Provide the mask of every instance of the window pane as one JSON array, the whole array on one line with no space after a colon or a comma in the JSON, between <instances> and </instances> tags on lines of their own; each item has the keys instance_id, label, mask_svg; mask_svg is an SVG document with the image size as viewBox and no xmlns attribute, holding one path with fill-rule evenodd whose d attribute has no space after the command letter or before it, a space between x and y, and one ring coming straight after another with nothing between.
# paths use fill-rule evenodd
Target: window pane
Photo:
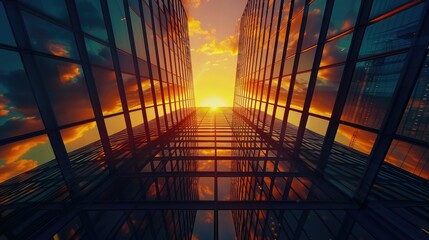
<instances>
[{"instance_id":1,"label":"window pane","mask_svg":"<svg viewBox=\"0 0 429 240\"><path fill-rule=\"evenodd\" d=\"M129 110L131 110L141 108L141 106L139 92L137 81L135 76L134 75L126 74L122 74L126 95Z\"/></svg>"},{"instance_id":2,"label":"window pane","mask_svg":"<svg viewBox=\"0 0 429 240\"><path fill-rule=\"evenodd\" d=\"M357 63L345 107L342 114L342 120L374 128L379 128L385 116L386 110L389 105L404 63L405 54L393 56L360 62Z\"/></svg>"},{"instance_id":3,"label":"window pane","mask_svg":"<svg viewBox=\"0 0 429 240\"><path fill-rule=\"evenodd\" d=\"M43 135L24 140L1 146L0 147L0 183L20 174L30 170L42 164L52 160L55 158L53 151L48 139L47 135Z\"/></svg>"},{"instance_id":4,"label":"window pane","mask_svg":"<svg viewBox=\"0 0 429 240\"><path fill-rule=\"evenodd\" d=\"M385 163L386 162L405 170L416 175L424 178L429 179L429 163L428 165L429 157L429 149L398 140L393 140L385 159Z\"/></svg>"},{"instance_id":5,"label":"window pane","mask_svg":"<svg viewBox=\"0 0 429 240\"><path fill-rule=\"evenodd\" d=\"M142 59L145 60L147 59L146 55L146 51L144 43L144 38L142 29L141 18L135 13L133 9L130 8L130 13L133 31L135 44L137 53L137 56Z\"/></svg>"},{"instance_id":6,"label":"window pane","mask_svg":"<svg viewBox=\"0 0 429 240\"><path fill-rule=\"evenodd\" d=\"M305 72L307 73L297 74L296 76L296 80L293 89L293 93L291 105L291 108L302 110L304 103L306 97L309 80L311 73L309 72Z\"/></svg>"},{"instance_id":7,"label":"window pane","mask_svg":"<svg viewBox=\"0 0 429 240\"><path fill-rule=\"evenodd\" d=\"M31 89L21 60L19 54L15 52L3 50L0 50L0 78L0 139L16 136L44 129L44 127Z\"/></svg>"},{"instance_id":8,"label":"window pane","mask_svg":"<svg viewBox=\"0 0 429 240\"><path fill-rule=\"evenodd\" d=\"M338 89L341 79L343 71L343 65L338 67L324 69L320 69L318 73L316 84L310 108L310 112L324 116L331 116L337 93Z\"/></svg>"},{"instance_id":9,"label":"window pane","mask_svg":"<svg viewBox=\"0 0 429 240\"><path fill-rule=\"evenodd\" d=\"M108 47L95 41L85 38L86 49L87 49L89 59L92 65L93 64L100 65L106 67L113 68L112 58L110 50Z\"/></svg>"},{"instance_id":10,"label":"window pane","mask_svg":"<svg viewBox=\"0 0 429 240\"><path fill-rule=\"evenodd\" d=\"M370 17L371 19L380 15L388 12L398 7L411 1L412 0L391 0L387 1L383 0L374 0L371 11Z\"/></svg>"},{"instance_id":11,"label":"window pane","mask_svg":"<svg viewBox=\"0 0 429 240\"><path fill-rule=\"evenodd\" d=\"M420 4L412 8L404 11L367 27L360 51L359 57L363 57L392 51L404 48L410 47L415 37L417 36L418 24L423 11L424 4Z\"/></svg>"},{"instance_id":12,"label":"window pane","mask_svg":"<svg viewBox=\"0 0 429 240\"><path fill-rule=\"evenodd\" d=\"M324 45L324 48L322 58L320 63L320 67L331 65L333 64L345 62L348 54L349 49L352 39L353 33L350 33L346 35L332 41L328 42Z\"/></svg>"},{"instance_id":13,"label":"window pane","mask_svg":"<svg viewBox=\"0 0 429 240\"><path fill-rule=\"evenodd\" d=\"M91 144L95 142L100 140L100 136L95 122L89 123L61 130L61 135L63 139L67 152L70 153L76 150Z\"/></svg>"},{"instance_id":14,"label":"window pane","mask_svg":"<svg viewBox=\"0 0 429 240\"><path fill-rule=\"evenodd\" d=\"M34 16L23 11L23 16L24 20L33 49L39 51L57 56L71 58L75 59L79 59L79 57L73 34L69 31L65 29Z\"/></svg>"},{"instance_id":15,"label":"window pane","mask_svg":"<svg viewBox=\"0 0 429 240\"><path fill-rule=\"evenodd\" d=\"M69 17L66 4L64 0L20 0L20 2L22 2L30 6L38 11L43 13L53 18L61 21L64 23L69 24Z\"/></svg>"},{"instance_id":16,"label":"window pane","mask_svg":"<svg viewBox=\"0 0 429 240\"><path fill-rule=\"evenodd\" d=\"M16 46L15 40L10 26L9 23L4 7L2 2L0 2L0 32L1 30L0 39L0 44L4 44Z\"/></svg>"},{"instance_id":17,"label":"window pane","mask_svg":"<svg viewBox=\"0 0 429 240\"><path fill-rule=\"evenodd\" d=\"M63 125L89 119L94 118L91 102L90 102L82 69L80 65L41 57L36 57L36 62L40 71L41 76L50 99L58 124Z\"/></svg>"},{"instance_id":18,"label":"window pane","mask_svg":"<svg viewBox=\"0 0 429 240\"><path fill-rule=\"evenodd\" d=\"M119 48L130 53L131 49L125 14L123 3L123 1L119 0L110 0L106 1L108 2L109 9L115 41L117 48Z\"/></svg>"},{"instance_id":19,"label":"window pane","mask_svg":"<svg viewBox=\"0 0 429 240\"><path fill-rule=\"evenodd\" d=\"M102 40L107 41L108 39L106 30L101 9L100 3L99 1L81 0L75 0L76 6L82 28L83 31L87 33L95 36Z\"/></svg>"},{"instance_id":20,"label":"window pane","mask_svg":"<svg viewBox=\"0 0 429 240\"><path fill-rule=\"evenodd\" d=\"M317 44L318 38L319 40L319 35L323 18L326 2L326 0L316 0L311 4L309 9L304 37L303 45L302 49L305 49L313 45Z\"/></svg>"},{"instance_id":21,"label":"window pane","mask_svg":"<svg viewBox=\"0 0 429 240\"><path fill-rule=\"evenodd\" d=\"M347 30L354 27L355 23L359 10L361 2L360 0L356 0L354 1L335 1L328 31L327 38L329 38Z\"/></svg>"},{"instance_id":22,"label":"window pane","mask_svg":"<svg viewBox=\"0 0 429 240\"><path fill-rule=\"evenodd\" d=\"M120 112L122 112L122 107L118 88L117 83L115 72L112 70L107 70L102 68L94 67L92 69L94 78L96 85L98 94L102 109L104 115L108 115Z\"/></svg>"},{"instance_id":23,"label":"window pane","mask_svg":"<svg viewBox=\"0 0 429 240\"><path fill-rule=\"evenodd\" d=\"M429 103L428 99L429 95L429 53L422 68L422 69L407 107L404 114L400 125L398 129L397 133L401 135L429 142Z\"/></svg>"}]
</instances>

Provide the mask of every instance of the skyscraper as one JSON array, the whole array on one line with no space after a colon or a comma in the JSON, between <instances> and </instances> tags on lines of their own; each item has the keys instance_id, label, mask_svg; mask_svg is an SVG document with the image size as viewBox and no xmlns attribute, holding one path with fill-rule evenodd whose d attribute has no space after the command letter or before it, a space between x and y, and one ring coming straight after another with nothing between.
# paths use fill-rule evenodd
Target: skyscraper
<instances>
[{"instance_id":1,"label":"skyscraper","mask_svg":"<svg viewBox=\"0 0 429 240\"><path fill-rule=\"evenodd\" d=\"M425 239L429 239L429 100L429 5L428 1L249 0L241 19L234 108L195 108L188 29L188 17L180 0L0 0L0 173L0 239Z\"/></svg>"}]
</instances>

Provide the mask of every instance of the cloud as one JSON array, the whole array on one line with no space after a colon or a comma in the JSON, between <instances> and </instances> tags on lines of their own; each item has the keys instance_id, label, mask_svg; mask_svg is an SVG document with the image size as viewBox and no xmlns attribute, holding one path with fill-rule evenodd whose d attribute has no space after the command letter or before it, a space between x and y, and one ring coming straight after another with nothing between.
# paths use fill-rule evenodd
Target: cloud
<instances>
[{"instance_id":1,"label":"cloud","mask_svg":"<svg viewBox=\"0 0 429 240\"><path fill-rule=\"evenodd\" d=\"M189 34L190 36L201 35L205 36L210 34L210 32L201 28L201 23L200 21L195 19L191 17L190 16L188 22Z\"/></svg>"},{"instance_id":2,"label":"cloud","mask_svg":"<svg viewBox=\"0 0 429 240\"><path fill-rule=\"evenodd\" d=\"M0 182L3 182L13 177L37 167L37 161L33 160L28 160L24 159L1 166L0 167Z\"/></svg>"},{"instance_id":3,"label":"cloud","mask_svg":"<svg viewBox=\"0 0 429 240\"><path fill-rule=\"evenodd\" d=\"M36 160L26 159L19 159L32 149L40 145L48 142L48 139L46 135L44 135L13 143L0 147L0 160L2 161L2 165L0 167L0 182L5 181L13 177L30 170L38 166L38 162Z\"/></svg>"},{"instance_id":4,"label":"cloud","mask_svg":"<svg viewBox=\"0 0 429 240\"><path fill-rule=\"evenodd\" d=\"M189 13L189 10L192 8L199 8L199 7L201 4L201 0L182 0L182 3L187 13Z\"/></svg>"},{"instance_id":5,"label":"cloud","mask_svg":"<svg viewBox=\"0 0 429 240\"><path fill-rule=\"evenodd\" d=\"M227 38L220 41L218 41L215 39L208 43L205 43L198 48L198 51L205 54L210 55L229 54L233 56L237 55L238 53L238 42L239 40L237 35L232 35L227 37Z\"/></svg>"}]
</instances>

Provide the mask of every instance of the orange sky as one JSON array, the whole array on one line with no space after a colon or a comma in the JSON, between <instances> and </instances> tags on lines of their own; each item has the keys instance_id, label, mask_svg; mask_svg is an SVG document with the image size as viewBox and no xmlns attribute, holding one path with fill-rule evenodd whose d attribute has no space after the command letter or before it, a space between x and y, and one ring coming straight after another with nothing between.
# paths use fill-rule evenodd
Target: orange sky
<instances>
[{"instance_id":1,"label":"orange sky","mask_svg":"<svg viewBox=\"0 0 429 240\"><path fill-rule=\"evenodd\" d=\"M196 106L233 106L234 90L238 46L239 20L244 10L247 0L184 0L183 3L187 12L190 37L191 50Z\"/></svg>"}]
</instances>

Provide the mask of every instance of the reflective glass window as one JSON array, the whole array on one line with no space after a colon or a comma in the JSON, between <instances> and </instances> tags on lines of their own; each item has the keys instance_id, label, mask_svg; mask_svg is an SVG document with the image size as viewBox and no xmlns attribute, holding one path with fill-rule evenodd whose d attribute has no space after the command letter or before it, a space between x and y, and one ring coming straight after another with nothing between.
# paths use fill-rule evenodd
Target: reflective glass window
<instances>
[{"instance_id":1,"label":"reflective glass window","mask_svg":"<svg viewBox=\"0 0 429 240\"><path fill-rule=\"evenodd\" d=\"M47 92L51 102L58 124L63 125L89 119L94 118L92 107L87 90L85 79L82 69L80 65L51 59L42 57L36 57L36 62Z\"/></svg>"},{"instance_id":2,"label":"reflective glass window","mask_svg":"<svg viewBox=\"0 0 429 240\"><path fill-rule=\"evenodd\" d=\"M18 53L4 50L0 50L0 134L0 139L11 137L44 129L44 126L35 100L25 72L25 70L20 57Z\"/></svg>"},{"instance_id":3,"label":"reflective glass window","mask_svg":"<svg viewBox=\"0 0 429 240\"><path fill-rule=\"evenodd\" d=\"M61 57L79 59L79 57L74 37L72 32L51 23L33 15L23 12L23 16L24 20L30 40L33 49L39 51Z\"/></svg>"},{"instance_id":4,"label":"reflective glass window","mask_svg":"<svg viewBox=\"0 0 429 240\"><path fill-rule=\"evenodd\" d=\"M321 67L338 63L345 62L348 54L349 49L352 39L353 33L349 33L349 34L328 42L324 45L324 48L322 58L320 63L320 67Z\"/></svg>"},{"instance_id":5,"label":"reflective glass window","mask_svg":"<svg viewBox=\"0 0 429 240\"><path fill-rule=\"evenodd\" d=\"M10 26L9 21L6 14L4 7L2 2L0 2L0 32L1 30L2 34L0 34L0 44L4 44L9 45L16 46L15 40Z\"/></svg>"},{"instance_id":6,"label":"reflective glass window","mask_svg":"<svg viewBox=\"0 0 429 240\"><path fill-rule=\"evenodd\" d=\"M83 0L76 0L77 13L78 13L83 31L100 39L106 41L108 40L107 32L105 26L104 20L103 19L103 15L99 1Z\"/></svg>"},{"instance_id":7,"label":"reflective glass window","mask_svg":"<svg viewBox=\"0 0 429 240\"><path fill-rule=\"evenodd\" d=\"M357 63L355 69L351 85L341 119L347 121L365 126L376 128L379 128L384 118L387 109L389 105L399 77L404 63L405 54L401 54Z\"/></svg>"},{"instance_id":8,"label":"reflective glass window","mask_svg":"<svg viewBox=\"0 0 429 240\"><path fill-rule=\"evenodd\" d=\"M302 110L304 103L306 97L309 80L311 73L312 72L305 72L307 73L297 74L296 77L295 83L293 89L293 93L291 105L291 108Z\"/></svg>"},{"instance_id":9,"label":"reflective glass window","mask_svg":"<svg viewBox=\"0 0 429 240\"><path fill-rule=\"evenodd\" d=\"M143 32L140 15L139 17L131 7L130 9L131 22L132 24L133 32L135 44L137 55L140 58L147 61Z\"/></svg>"},{"instance_id":10,"label":"reflective glass window","mask_svg":"<svg viewBox=\"0 0 429 240\"><path fill-rule=\"evenodd\" d=\"M326 0L316 0L310 5L307 20L302 49L305 49L313 45L317 44L319 37L322 22L326 3Z\"/></svg>"},{"instance_id":11,"label":"reflective glass window","mask_svg":"<svg viewBox=\"0 0 429 240\"><path fill-rule=\"evenodd\" d=\"M56 158L55 157L47 135L39 136L11 143L6 145L0 146L0 182L3 182L18 175L28 171Z\"/></svg>"},{"instance_id":12,"label":"reflective glass window","mask_svg":"<svg viewBox=\"0 0 429 240\"><path fill-rule=\"evenodd\" d=\"M88 55L91 64L99 65L111 68L113 68L112 56L111 55L110 49L106 46L95 41L87 38L85 38L85 42Z\"/></svg>"},{"instance_id":13,"label":"reflective glass window","mask_svg":"<svg viewBox=\"0 0 429 240\"><path fill-rule=\"evenodd\" d=\"M373 18L388 12L409 2L411 2L411 0L391 0L387 1L381 0L374 0L372 6L370 17L371 18Z\"/></svg>"},{"instance_id":14,"label":"reflective glass window","mask_svg":"<svg viewBox=\"0 0 429 240\"><path fill-rule=\"evenodd\" d=\"M429 54L428 54L423 65L412 94L405 111L400 125L397 131L397 134L428 142L429 142L429 77Z\"/></svg>"},{"instance_id":15,"label":"reflective glass window","mask_svg":"<svg viewBox=\"0 0 429 240\"><path fill-rule=\"evenodd\" d=\"M96 121L88 123L69 128L61 130L61 135L63 139L67 152L70 153L81 148L100 140L100 136L97 128Z\"/></svg>"},{"instance_id":16,"label":"reflective glass window","mask_svg":"<svg viewBox=\"0 0 429 240\"><path fill-rule=\"evenodd\" d=\"M98 94L102 109L104 115L108 115L120 112L122 112L122 108L121 101L118 88L116 76L114 71L96 67L92 67L93 76L96 84Z\"/></svg>"},{"instance_id":17,"label":"reflective glass window","mask_svg":"<svg viewBox=\"0 0 429 240\"><path fill-rule=\"evenodd\" d=\"M423 12L424 4L420 4L418 5L375 23L367 27L365 33L359 55L359 57L363 57L392 51L404 48L410 47L414 39L417 35L417 32L419 28L419 21Z\"/></svg>"},{"instance_id":18,"label":"reflective glass window","mask_svg":"<svg viewBox=\"0 0 429 240\"><path fill-rule=\"evenodd\" d=\"M402 141L397 140L393 140L390 147L387 156L386 154L385 162L391 164L423 178L429 179L429 149L416 145Z\"/></svg>"},{"instance_id":19,"label":"reflective glass window","mask_svg":"<svg viewBox=\"0 0 429 240\"><path fill-rule=\"evenodd\" d=\"M327 38L329 38L354 27L357 16L360 8L361 2L360 0L355 0L353 1L335 1L334 6L332 12L330 23L327 35Z\"/></svg>"},{"instance_id":20,"label":"reflective glass window","mask_svg":"<svg viewBox=\"0 0 429 240\"><path fill-rule=\"evenodd\" d=\"M137 82L135 75L125 74L123 72L122 77L124 84L128 106L129 110L133 110L136 109L141 108L138 85Z\"/></svg>"},{"instance_id":21,"label":"reflective glass window","mask_svg":"<svg viewBox=\"0 0 429 240\"><path fill-rule=\"evenodd\" d=\"M61 22L69 24L70 23L69 16L65 0L18 0L23 3L24 3L29 6L40 12L45 14L53 18L61 21Z\"/></svg>"},{"instance_id":22,"label":"reflective glass window","mask_svg":"<svg viewBox=\"0 0 429 240\"><path fill-rule=\"evenodd\" d=\"M117 48L119 48L130 53L131 49L128 31L127 27L127 23L125 15L124 5L122 0L107 0L108 4L114 35L115 41Z\"/></svg>"},{"instance_id":23,"label":"reflective glass window","mask_svg":"<svg viewBox=\"0 0 429 240\"><path fill-rule=\"evenodd\" d=\"M344 66L338 66L340 67L327 68L319 70L314 91L310 108L310 112L313 113L324 116L331 116L341 78L343 72Z\"/></svg>"}]
</instances>

